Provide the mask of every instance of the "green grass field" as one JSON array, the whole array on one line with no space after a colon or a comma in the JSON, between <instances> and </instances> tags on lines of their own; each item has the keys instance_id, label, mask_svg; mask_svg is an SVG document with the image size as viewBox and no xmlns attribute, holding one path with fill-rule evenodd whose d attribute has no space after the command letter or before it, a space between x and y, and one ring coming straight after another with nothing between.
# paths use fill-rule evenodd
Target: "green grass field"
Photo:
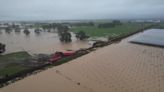
<instances>
[{"instance_id":1,"label":"green grass field","mask_svg":"<svg viewBox=\"0 0 164 92\"><path fill-rule=\"evenodd\" d=\"M161 24L158 24L157 28L159 28L164 29L164 23L159 23Z\"/></svg>"},{"instance_id":2,"label":"green grass field","mask_svg":"<svg viewBox=\"0 0 164 92\"><path fill-rule=\"evenodd\" d=\"M71 30L72 32L76 33L82 30L83 31L88 35L91 37L113 37L125 35L132 32L136 31L141 28L149 25L150 24L146 24L132 23L124 23L124 24L111 28L98 28L95 26L91 27L93 26L87 27L89 26L77 27L72 27Z\"/></svg>"},{"instance_id":3,"label":"green grass field","mask_svg":"<svg viewBox=\"0 0 164 92\"><path fill-rule=\"evenodd\" d=\"M4 55L0 55L0 63L5 62L19 62L24 59L28 57L30 57L30 56L27 52L23 51L21 52L17 52Z\"/></svg>"},{"instance_id":4,"label":"green grass field","mask_svg":"<svg viewBox=\"0 0 164 92\"><path fill-rule=\"evenodd\" d=\"M25 67L18 65L14 65L16 66L12 66L0 69L0 76L3 76L8 75L9 76L13 74L23 70L28 68L26 67Z\"/></svg>"},{"instance_id":5,"label":"green grass field","mask_svg":"<svg viewBox=\"0 0 164 92\"><path fill-rule=\"evenodd\" d=\"M10 75L22 70L27 68L28 67L21 66L21 62L25 59L31 57L31 55L30 55L26 52L15 52L17 53L13 53L4 55L0 55L0 67L1 65L0 70L0 76L3 76L7 74L8 75Z\"/></svg>"}]
</instances>

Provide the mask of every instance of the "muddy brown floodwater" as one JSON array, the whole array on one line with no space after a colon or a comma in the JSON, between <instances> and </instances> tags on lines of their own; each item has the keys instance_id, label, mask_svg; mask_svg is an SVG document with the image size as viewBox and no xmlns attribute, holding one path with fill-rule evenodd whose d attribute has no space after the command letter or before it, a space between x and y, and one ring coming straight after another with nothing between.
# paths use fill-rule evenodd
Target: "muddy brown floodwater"
<instances>
[{"instance_id":1,"label":"muddy brown floodwater","mask_svg":"<svg viewBox=\"0 0 164 92\"><path fill-rule=\"evenodd\" d=\"M71 61L62 65L54 67L34 75L29 76L24 79L5 87L0 90L0 92L164 92L164 62L163 64L164 58L164 48L159 48L129 43L129 39L132 38L128 38L123 40L119 43L110 45L92 52L88 54Z\"/></svg>"},{"instance_id":2,"label":"muddy brown floodwater","mask_svg":"<svg viewBox=\"0 0 164 92\"><path fill-rule=\"evenodd\" d=\"M52 53L56 51L72 50L76 50L82 48L86 48L90 46L89 42L87 41L80 41L76 40L75 36L72 32L72 42L70 43L62 43L59 41L59 37L58 37L57 33L53 32L54 33L46 32L41 32L40 34L36 34L34 31L34 29L28 29L30 30L30 34L29 35L25 35L23 32L23 28L20 33L13 30L9 33L8 33L4 30L1 29L0 32L0 42L6 44L6 52L4 53L8 53L20 51L26 51L30 53L31 54L45 53L46 54Z\"/></svg>"}]
</instances>

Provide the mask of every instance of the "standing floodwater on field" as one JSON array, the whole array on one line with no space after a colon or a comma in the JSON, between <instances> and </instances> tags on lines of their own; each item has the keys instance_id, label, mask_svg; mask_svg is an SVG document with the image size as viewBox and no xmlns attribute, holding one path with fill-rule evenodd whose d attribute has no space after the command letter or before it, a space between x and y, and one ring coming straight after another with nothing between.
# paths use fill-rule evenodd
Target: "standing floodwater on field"
<instances>
[{"instance_id":1,"label":"standing floodwater on field","mask_svg":"<svg viewBox=\"0 0 164 92\"><path fill-rule=\"evenodd\" d=\"M72 37L72 42L70 43L64 43L60 42L59 38L57 33L53 32L44 32L36 33L35 34L34 29L30 29L29 28L30 32L27 36L23 31L24 31L23 29L19 32L15 32L17 31L13 30L9 32L4 31L6 30L1 29L0 34L0 42L6 44L6 52L4 53L8 53L20 51L26 51L30 53L30 54L47 53L52 53L56 51L71 50L76 50L82 48L86 48L90 46L88 42L89 41L82 41L76 40L75 35L76 34L71 33Z\"/></svg>"}]
</instances>

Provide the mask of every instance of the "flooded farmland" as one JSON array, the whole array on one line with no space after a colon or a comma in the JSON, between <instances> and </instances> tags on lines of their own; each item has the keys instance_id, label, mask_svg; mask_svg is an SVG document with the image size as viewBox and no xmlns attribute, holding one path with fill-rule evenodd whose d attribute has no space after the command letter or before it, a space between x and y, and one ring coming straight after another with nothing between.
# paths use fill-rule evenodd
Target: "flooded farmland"
<instances>
[{"instance_id":1,"label":"flooded farmland","mask_svg":"<svg viewBox=\"0 0 164 92\"><path fill-rule=\"evenodd\" d=\"M164 92L164 71L163 73L164 65L163 61L164 59L164 49L160 48L129 43L130 37L123 40L119 43L110 45L92 52L87 55L81 57L71 61L71 62L46 70L38 74L30 76L22 80L1 89L1 92L23 92L21 91L27 92L31 91L32 92L47 92L45 91L54 92L54 91L61 92L116 92Z\"/></svg>"},{"instance_id":2,"label":"flooded farmland","mask_svg":"<svg viewBox=\"0 0 164 92\"><path fill-rule=\"evenodd\" d=\"M6 32L5 30L1 29L0 32L0 42L6 44L6 52L4 53L8 53L20 51L26 51L31 54L46 53L44 54L51 53L52 53L56 51L71 50L76 50L82 48L86 48L90 46L89 42L87 41L82 41L76 40L75 35L76 34L71 33L72 37L72 42L70 43L64 43L60 42L59 38L57 33L53 32L44 32L36 33L35 34L34 29L28 29L30 30L30 34L28 35L24 34L23 30L22 28L20 32L15 32L15 30L13 30L10 32Z\"/></svg>"}]
</instances>

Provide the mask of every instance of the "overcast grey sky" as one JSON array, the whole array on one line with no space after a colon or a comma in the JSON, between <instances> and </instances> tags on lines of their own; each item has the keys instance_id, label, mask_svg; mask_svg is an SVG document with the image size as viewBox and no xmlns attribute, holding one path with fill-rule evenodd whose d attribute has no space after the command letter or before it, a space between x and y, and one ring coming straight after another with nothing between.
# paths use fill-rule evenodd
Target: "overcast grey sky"
<instances>
[{"instance_id":1,"label":"overcast grey sky","mask_svg":"<svg viewBox=\"0 0 164 92\"><path fill-rule=\"evenodd\" d=\"M131 18L129 19L136 18L164 18L164 0L0 0L0 20L47 20L74 19L118 19L116 18L122 19L126 18L124 19Z\"/></svg>"}]
</instances>

